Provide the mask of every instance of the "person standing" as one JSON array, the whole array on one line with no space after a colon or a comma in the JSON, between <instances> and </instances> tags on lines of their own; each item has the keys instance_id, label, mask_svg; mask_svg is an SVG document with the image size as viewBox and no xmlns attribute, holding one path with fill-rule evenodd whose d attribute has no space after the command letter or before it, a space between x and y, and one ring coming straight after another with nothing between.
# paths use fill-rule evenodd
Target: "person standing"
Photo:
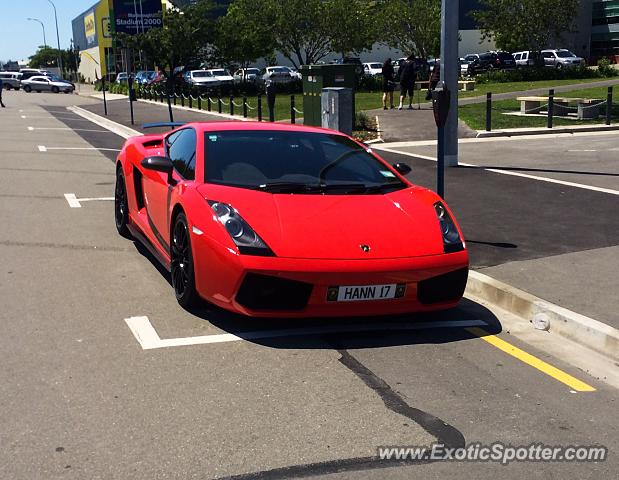
<instances>
[{"instance_id":1,"label":"person standing","mask_svg":"<svg viewBox=\"0 0 619 480\"><path fill-rule=\"evenodd\" d=\"M400 97L399 110L403 110L403 103L408 95L409 103L408 109L412 111L413 107L412 107L414 92L414 88L416 80L416 70L415 57L411 54L400 68Z\"/></svg>"},{"instance_id":2,"label":"person standing","mask_svg":"<svg viewBox=\"0 0 619 480\"><path fill-rule=\"evenodd\" d=\"M382 99L384 111L388 109L387 104L387 100L389 97L390 104L390 108L394 110L393 94L395 86L394 73L394 69L391 58L388 58L383 64L382 68L383 86L383 94Z\"/></svg>"},{"instance_id":3,"label":"person standing","mask_svg":"<svg viewBox=\"0 0 619 480\"><path fill-rule=\"evenodd\" d=\"M2 78L0 78L0 106L3 108L5 108L5 106L2 99L2 95L4 87Z\"/></svg>"}]
</instances>

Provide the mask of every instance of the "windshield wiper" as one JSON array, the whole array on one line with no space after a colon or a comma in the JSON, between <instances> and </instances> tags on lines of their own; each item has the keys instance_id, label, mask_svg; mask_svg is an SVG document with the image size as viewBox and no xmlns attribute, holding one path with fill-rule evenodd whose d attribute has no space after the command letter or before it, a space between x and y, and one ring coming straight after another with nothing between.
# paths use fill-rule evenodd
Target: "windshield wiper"
<instances>
[{"instance_id":1,"label":"windshield wiper","mask_svg":"<svg viewBox=\"0 0 619 480\"><path fill-rule=\"evenodd\" d=\"M259 185L254 189L272 193L306 193L321 192L320 185L315 185L296 182L272 182Z\"/></svg>"},{"instance_id":2,"label":"windshield wiper","mask_svg":"<svg viewBox=\"0 0 619 480\"><path fill-rule=\"evenodd\" d=\"M273 182L260 185L254 189L272 193L324 193L339 192L343 194L370 193L381 193L388 190L401 188L402 184L392 184L368 185L361 183L308 184L297 182Z\"/></svg>"}]
</instances>

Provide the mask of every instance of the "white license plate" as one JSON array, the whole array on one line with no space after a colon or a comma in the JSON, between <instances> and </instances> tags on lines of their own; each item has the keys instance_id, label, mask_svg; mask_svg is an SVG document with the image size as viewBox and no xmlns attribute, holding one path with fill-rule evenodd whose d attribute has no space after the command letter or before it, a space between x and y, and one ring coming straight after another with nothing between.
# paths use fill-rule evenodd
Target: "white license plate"
<instances>
[{"instance_id":1,"label":"white license plate","mask_svg":"<svg viewBox=\"0 0 619 480\"><path fill-rule=\"evenodd\" d=\"M400 298L404 296L405 290L405 284L384 284L382 285L341 286L333 287L329 287L327 295L327 301L334 301L343 302L350 301L357 301L380 300Z\"/></svg>"}]
</instances>

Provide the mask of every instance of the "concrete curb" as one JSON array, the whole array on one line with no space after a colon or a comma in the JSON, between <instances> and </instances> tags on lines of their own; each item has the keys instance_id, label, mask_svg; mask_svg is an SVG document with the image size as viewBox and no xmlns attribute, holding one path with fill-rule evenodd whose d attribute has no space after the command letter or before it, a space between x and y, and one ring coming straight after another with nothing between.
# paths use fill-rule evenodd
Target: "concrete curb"
<instances>
[{"instance_id":1,"label":"concrete curb","mask_svg":"<svg viewBox=\"0 0 619 480\"><path fill-rule=\"evenodd\" d=\"M77 106L71 106L66 109L112 132L126 139L135 136L140 136L143 134L138 131L120 124L84 109Z\"/></svg>"},{"instance_id":2,"label":"concrete curb","mask_svg":"<svg viewBox=\"0 0 619 480\"><path fill-rule=\"evenodd\" d=\"M253 121L256 119L250 118L246 118L241 116L235 115L233 116L229 114L210 111L206 111L179 105L172 105L170 106L174 109L187 111L197 113L201 113L207 115L233 120L240 121ZM167 107L167 103L163 103L152 100L142 99L138 99L138 102L141 102L161 106Z\"/></svg>"},{"instance_id":3,"label":"concrete curb","mask_svg":"<svg viewBox=\"0 0 619 480\"><path fill-rule=\"evenodd\" d=\"M615 131L619 130L619 125L611 125L599 124L597 125L593 125L565 127L556 127L551 129L543 127L539 128L521 129L506 129L487 132L488 131L478 131L476 138L510 137L513 136L528 136L554 134L564 134L588 132Z\"/></svg>"},{"instance_id":4,"label":"concrete curb","mask_svg":"<svg viewBox=\"0 0 619 480\"><path fill-rule=\"evenodd\" d=\"M545 314L550 324L549 332L556 334L596 351L615 361L619 360L619 330L593 319L548 302L533 295L475 271L470 271L465 294L507 311L531 324L535 315Z\"/></svg>"}]
</instances>

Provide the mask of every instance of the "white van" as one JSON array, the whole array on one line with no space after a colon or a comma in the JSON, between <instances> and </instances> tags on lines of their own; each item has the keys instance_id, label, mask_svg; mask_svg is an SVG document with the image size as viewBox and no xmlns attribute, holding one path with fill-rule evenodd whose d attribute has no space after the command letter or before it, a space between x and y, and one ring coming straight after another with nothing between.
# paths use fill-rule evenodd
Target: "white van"
<instances>
[{"instance_id":1,"label":"white van","mask_svg":"<svg viewBox=\"0 0 619 480\"><path fill-rule=\"evenodd\" d=\"M518 67L535 66L535 61L532 56L530 51L522 51L520 52L516 52L512 54L515 60L517 68Z\"/></svg>"},{"instance_id":2,"label":"white van","mask_svg":"<svg viewBox=\"0 0 619 480\"><path fill-rule=\"evenodd\" d=\"M8 90L13 89L19 90L21 86L21 80L22 74L18 72L0 72L0 78L2 79L4 88Z\"/></svg>"}]
</instances>

